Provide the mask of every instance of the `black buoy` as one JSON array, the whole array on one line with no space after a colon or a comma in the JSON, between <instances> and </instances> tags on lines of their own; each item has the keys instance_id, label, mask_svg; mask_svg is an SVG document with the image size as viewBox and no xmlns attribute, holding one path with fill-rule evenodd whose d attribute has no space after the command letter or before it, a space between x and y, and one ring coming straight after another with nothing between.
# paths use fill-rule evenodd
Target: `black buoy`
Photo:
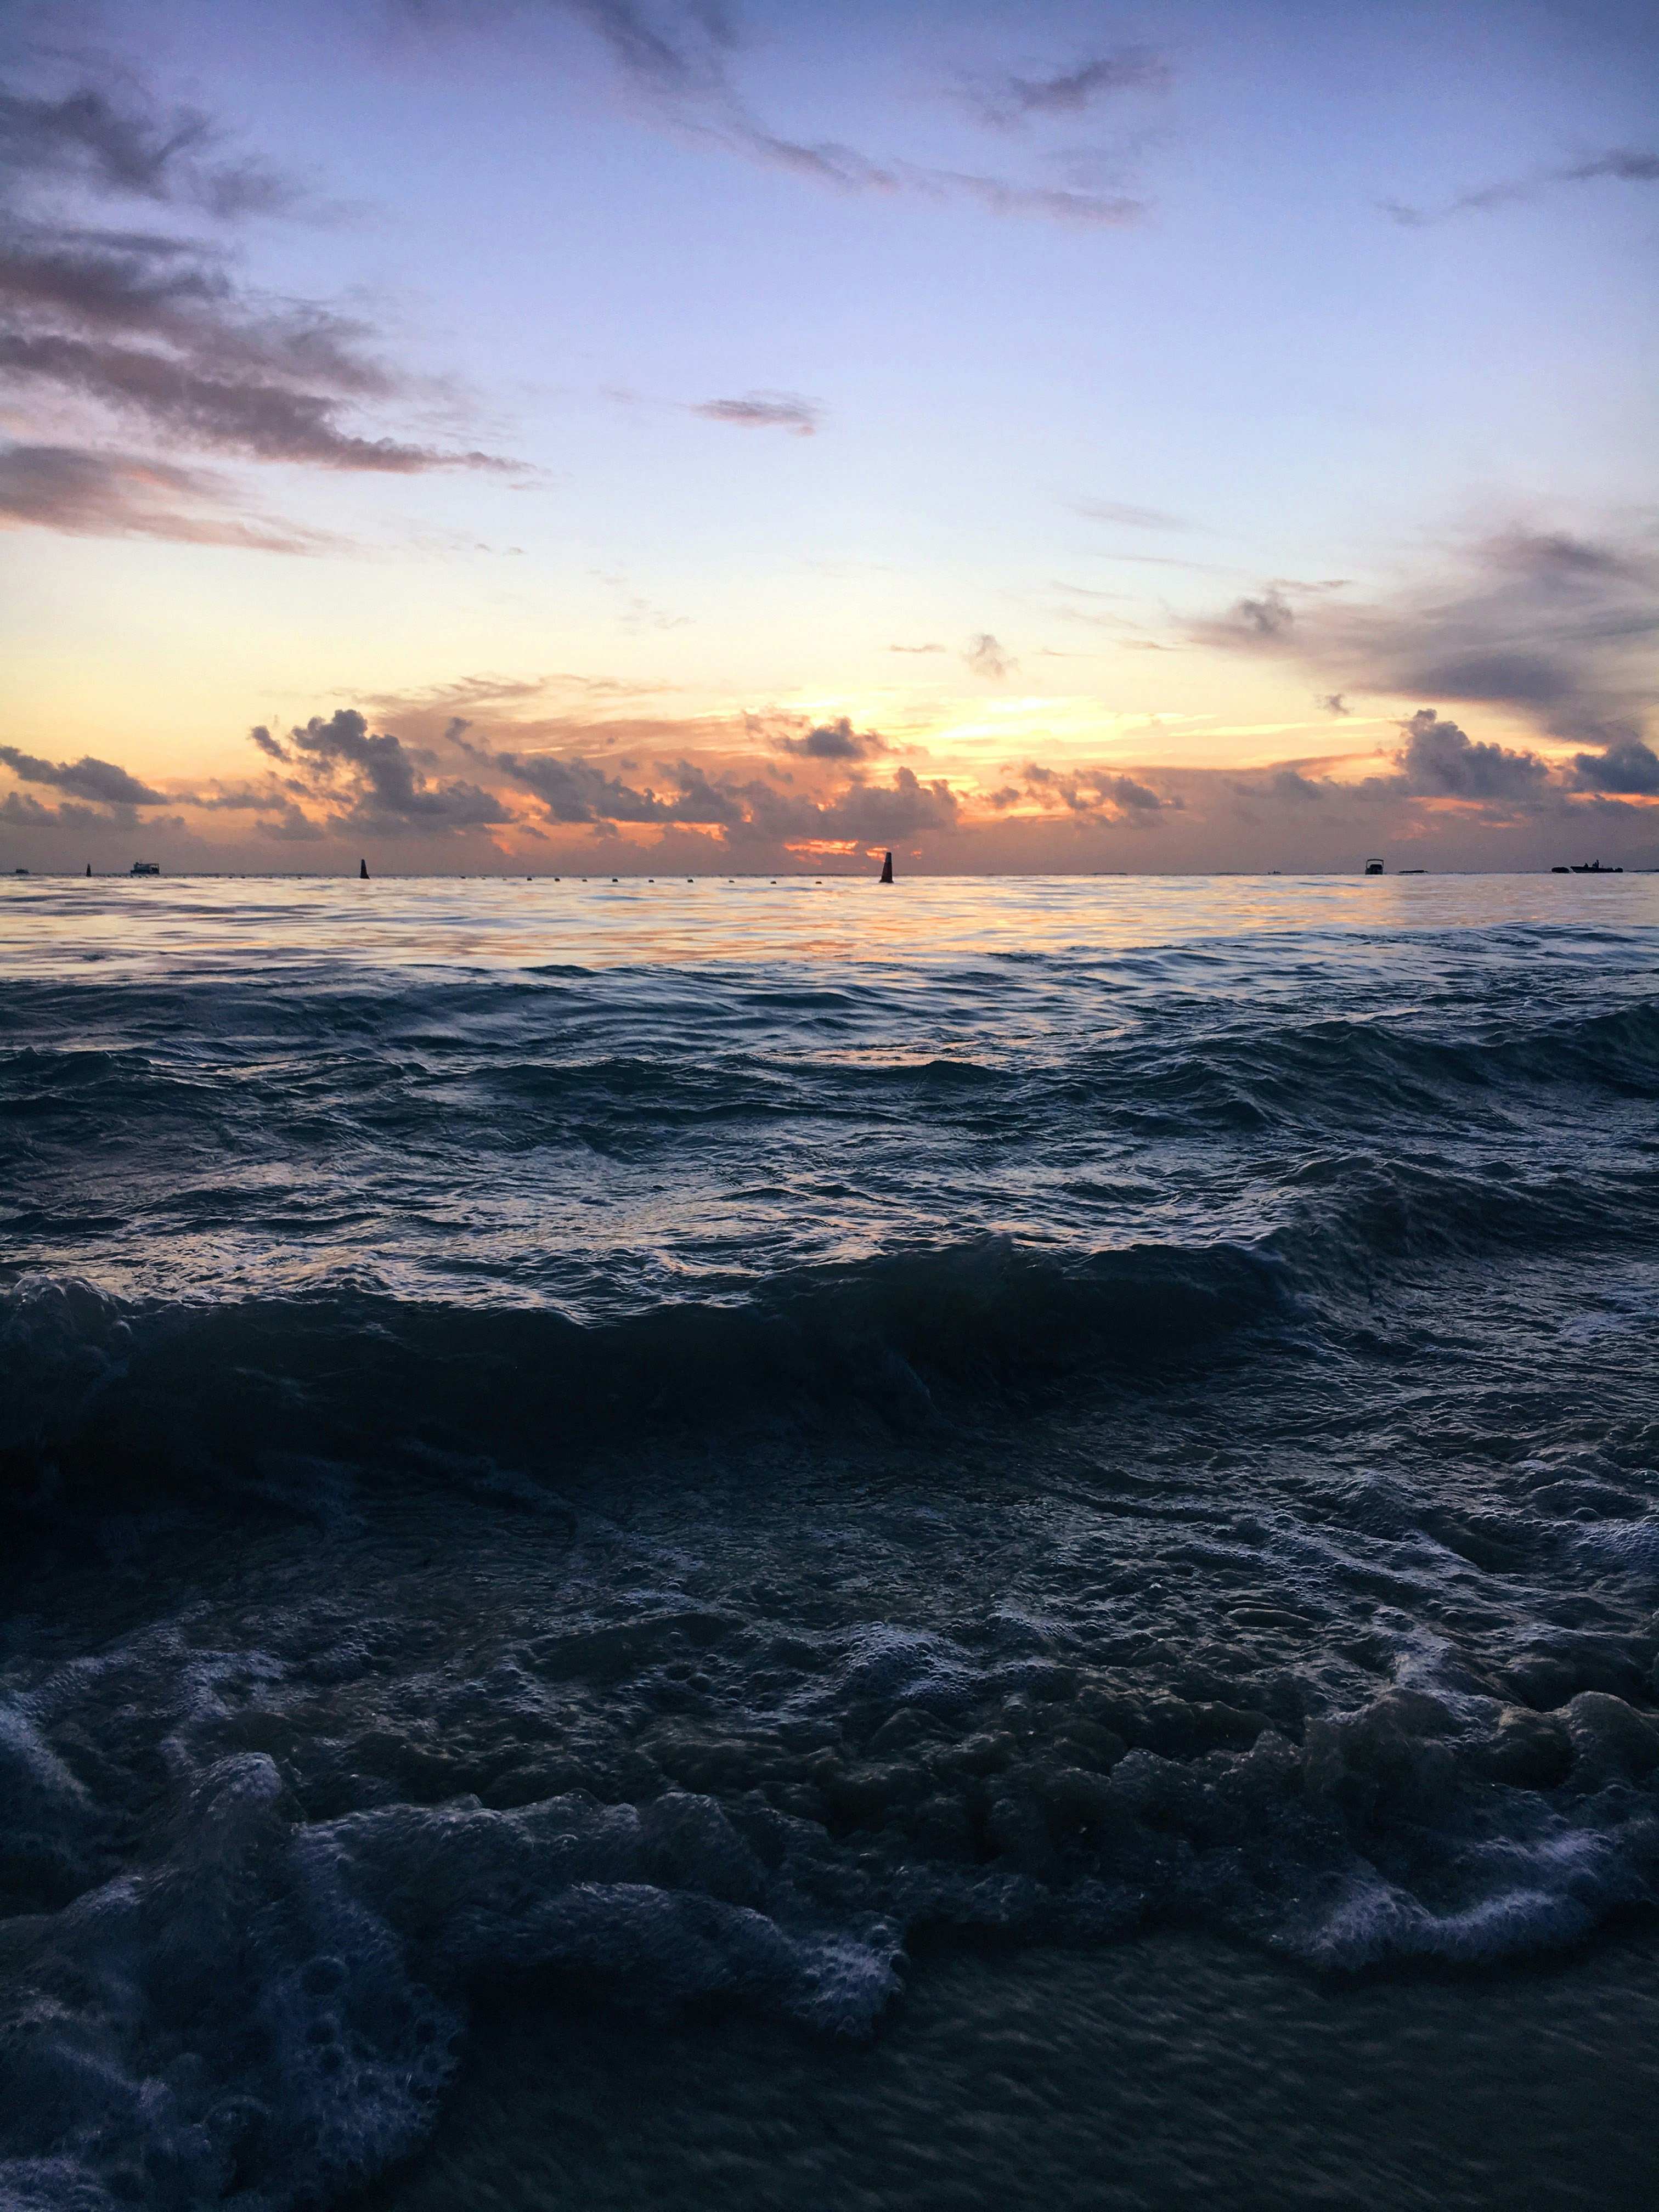
<instances>
[{"instance_id":1,"label":"black buoy","mask_svg":"<svg viewBox=\"0 0 1659 2212\"><path fill-rule=\"evenodd\" d=\"M369 872L367 867L366 858L360 859L360 880L366 881L369 879Z\"/></svg>"},{"instance_id":2,"label":"black buoy","mask_svg":"<svg viewBox=\"0 0 1659 2212\"><path fill-rule=\"evenodd\" d=\"M90 878L93 873L89 861L86 866L85 872L86 878Z\"/></svg>"},{"instance_id":3,"label":"black buoy","mask_svg":"<svg viewBox=\"0 0 1659 2212\"><path fill-rule=\"evenodd\" d=\"M888 850L885 854L879 880L883 884L891 884L894 881L893 856L891 851Z\"/></svg>"}]
</instances>

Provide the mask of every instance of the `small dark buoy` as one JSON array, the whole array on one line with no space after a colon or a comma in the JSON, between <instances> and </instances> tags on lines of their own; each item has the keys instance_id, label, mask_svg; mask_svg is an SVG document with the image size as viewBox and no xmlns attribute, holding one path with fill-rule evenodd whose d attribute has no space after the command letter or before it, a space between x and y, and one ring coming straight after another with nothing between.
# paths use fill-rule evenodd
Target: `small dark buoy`
<instances>
[{"instance_id":1,"label":"small dark buoy","mask_svg":"<svg viewBox=\"0 0 1659 2212\"><path fill-rule=\"evenodd\" d=\"M85 874L88 878L91 878L93 872L89 862L86 865Z\"/></svg>"},{"instance_id":2,"label":"small dark buoy","mask_svg":"<svg viewBox=\"0 0 1659 2212\"><path fill-rule=\"evenodd\" d=\"M366 858L362 858L360 861L360 880L366 881L369 879L369 874L367 867Z\"/></svg>"},{"instance_id":3,"label":"small dark buoy","mask_svg":"<svg viewBox=\"0 0 1659 2212\"><path fill-rule=\"evenodd\" d=\"M894 881L893 856L891 851L888 850L885 854L879 880L883 884L890 885Z\"/></svg>"}]
</instances>

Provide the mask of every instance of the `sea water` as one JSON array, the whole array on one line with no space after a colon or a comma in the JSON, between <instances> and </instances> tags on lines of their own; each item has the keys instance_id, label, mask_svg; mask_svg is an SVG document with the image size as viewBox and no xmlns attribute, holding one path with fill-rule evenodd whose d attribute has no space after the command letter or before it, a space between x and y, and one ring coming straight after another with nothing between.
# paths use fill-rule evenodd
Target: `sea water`
<instances>
[{"instance_id":1,"label":"sea water","mask_svg":"<svg viewBox=\"0 0 1659 2212\"><path fill-rule=\"evenodd\" d=\"M1072 2020L1048 2147L1082 2203L1295 2202L1291 2121L1257 2128L1258 2197L1228 2194L1164 2150L1112 2006L1142 1988L1174 2051L1226 1959L1237 2033L1300 2080L1322 2032L1297 2008L1350 1987L1386 2022L1546 1960L1621 1957L1624 2016L1652 2023L1629 1948L1659 1873L1659 878L825 880L8 880L0 885L0 1471L7 1529L0 1668L0 2203L24 2207L314 2203L394 2171L393 2201L609 2202L802 2202L809 2168L739 2187L732 2147L816 2093L923 2163L885 2199L849 2171L818 2202L1067 2202L1060 2172L977 2195L950 2146L1008 2018ZM592 2113L688 2075L758 2086L692 2180L672 2164L696 2129L660 2125L657 2165L592 2155ZM1621 2063L1605 2002L1583 1999L1585 2081ZM1341 2191L1328 2151L1306 2203L1406 2203Z\"/></svg>"}]
</instances>

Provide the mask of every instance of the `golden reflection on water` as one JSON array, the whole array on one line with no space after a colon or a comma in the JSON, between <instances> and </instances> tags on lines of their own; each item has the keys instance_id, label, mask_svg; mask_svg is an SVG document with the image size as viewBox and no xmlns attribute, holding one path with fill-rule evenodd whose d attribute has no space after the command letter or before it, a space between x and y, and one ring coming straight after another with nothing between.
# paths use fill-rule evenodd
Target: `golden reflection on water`
<instances>
[{"instance_id":1,"label":"golden reflection on water","mask_svg":"<svg viewBox=\"0 0 1659 2212\"><path fill-rule=\"evenodd\" d=\"M1077 951L1113 953L1255 933L1314 934L1568 923L1651 924L1659 920L1659 876L1627 875L1601 879L1508 874L1372 878L1224 877L911 878L885 888L871 878L0 878L0 975L80 975L103 962L117 974L238 976L313 963L501 970L720 963L891 963Z\"/></svg>"}]
</instances>

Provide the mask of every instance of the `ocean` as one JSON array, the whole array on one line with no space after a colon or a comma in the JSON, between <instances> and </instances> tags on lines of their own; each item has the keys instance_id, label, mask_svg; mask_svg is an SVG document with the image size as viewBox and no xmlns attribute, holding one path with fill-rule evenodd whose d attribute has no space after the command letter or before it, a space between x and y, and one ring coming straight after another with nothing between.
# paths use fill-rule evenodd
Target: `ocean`
<instances>
[{"instance_id":1,"label":"ocean","mask_svg":"<svg viewBox=\"0 0 1659 2212\"><path fill-rule=\"evenodd\" d=\"M592 2206L1547 2207L1649 2203L1659 2148L1659 878L669 879L665 878L0 881L0 2203L9 2208Z\"/></svg>"}]
</instances>

